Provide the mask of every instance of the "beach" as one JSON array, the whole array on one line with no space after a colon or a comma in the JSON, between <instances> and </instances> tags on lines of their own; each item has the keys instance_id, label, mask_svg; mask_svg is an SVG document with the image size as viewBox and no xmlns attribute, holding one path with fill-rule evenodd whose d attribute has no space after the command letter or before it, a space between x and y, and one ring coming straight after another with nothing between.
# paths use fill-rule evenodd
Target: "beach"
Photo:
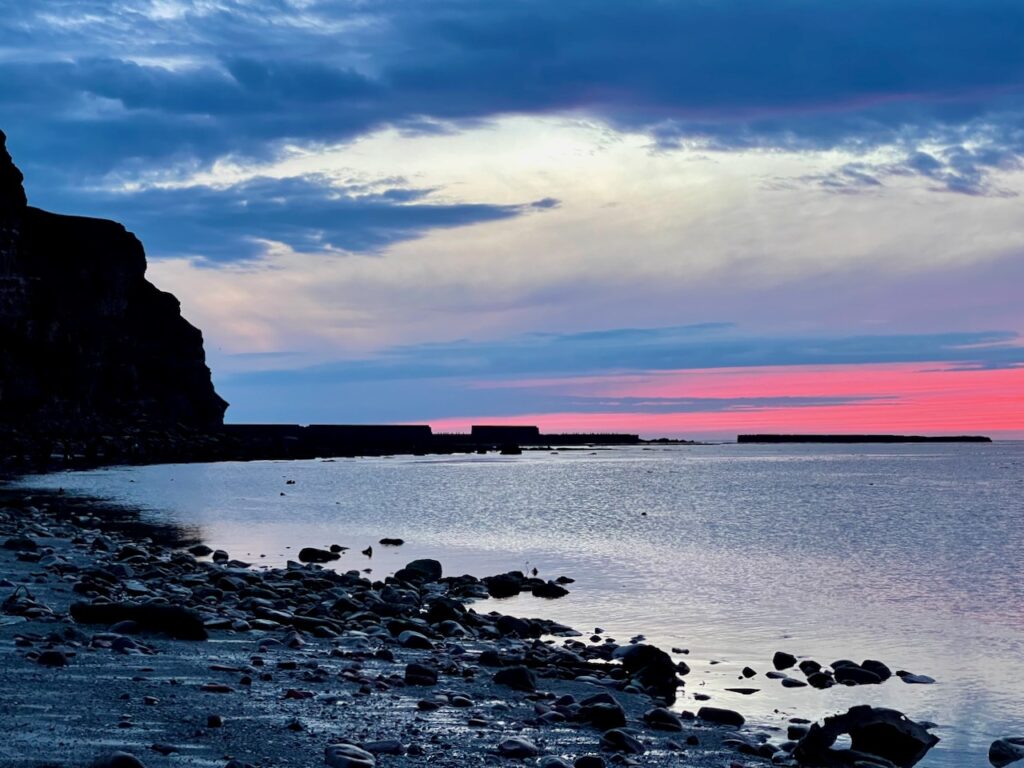
<instances>
[{"instance_id":1,"label":"beach","mask_svg":"<svg viewBox=\"0 0 1024 768\"><path fill-rule=\"evenodd\" d=\"M767 761L737 753L737 748L758 749L771 734L664 715L657 730L643 721L658 702L605 671L600 655L559 651L532 635L573 632L549 623L529 621L523 638L493 630L487 642L453 630L446 638L428 623L413 640L387 631L385 621L397 619L391 608L368 609L383 593L358 576L340 580L368 598L350 620L289 625L290 610L252 608L269 590L242 575L256 573L233 561L201 563L182 550L156 543L138 527L120 527L82 500L5 494L1 520L4 540L22 539L21 548L7 547L0 553L0 579L7 597L15 591L29 603L0 621L0 648L5 658L0 675L5 697L3 764L12 766L79 766L117 750L134 755L146 765L213 765L294 766L323 764L325 747L341 742L367 746L384 764L491 765L503 749L520 757L555 755L570 758L601 752L603 732L587 722L574 722L561 715L598 694L597 718L622 719L622 745L605 756L643 755L644 765L674 765L684 753L691 765L720 765L731 754L744 765ZM100 587L104 570L133 577L107 584L110 597L153 598L162 595L180 605L180 585L198 579L220 585L215 600L193 601L210 627L208 640L173 639L143 628L83 625L68 620L69 605L81 597L83 581ZM329 587L317 566L263 572L258 581L293 608ZM533 667L514 688L494 682L500 669L523 669L514 660ZM409 684L410 663L436 670L437 683ZM468 627L489 628L498 623L484 600L473 604L482 613ZM603 703L602 694L613 696L621 710ZM452 615L461 615L462 603L452 599Z\"/></svg>"},{"instance_id":2,"label":"beach","mask_svg":"<svg viewBox=\"0 0 1024 768\"><path fill-rule=\"evenodd\" d=\"M438 574L439 562L422 558L378 582L357 568L343 571L337 562L348 551L310 548L301 559L326 561L261 568L200 544L196 529L157 523L124 506L106 506L65 493L8 489L5 493L2 538L15 542L0 553L0 583L23 599L27 588L36 603L7 604L2 624L3 688L12 704L6 758L13 765L85 766L113 750L135 755L144 765L263 766L332 765L324 749L342 742L369 751L381 765L491 765L511 759L548 766L615 764L720 766L794 763L790 754L810 723L795 713L777 722L749 719L703 691L704 682L685 661L686 648L657 649L637 637L612 637L598 627L571 628L548 620L503 616L505 600L493 599L521 593L535 616L549 614L563 592L575 589L571 576L546 580L515 571L492 579ZM67 617L73 603L175 605L192 611L208 640L174 639L165 634L187 632L188 620L134 627L119 615ZM754 692L766 682L804 687L817 670L793 657L749 673L758 679L734 683L734 690ZM831 686L844 673L824 670Z\"/></svg>"}]
</instances>

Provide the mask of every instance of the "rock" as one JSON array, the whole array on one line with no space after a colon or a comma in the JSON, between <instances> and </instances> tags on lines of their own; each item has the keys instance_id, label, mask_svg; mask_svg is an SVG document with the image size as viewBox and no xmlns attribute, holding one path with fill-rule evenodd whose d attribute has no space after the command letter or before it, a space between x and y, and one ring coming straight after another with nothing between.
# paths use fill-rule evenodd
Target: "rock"
<instances>
[{"instance_id":1,"label":"rock","mask_svg":"<svg viewBox=\"0 0 1024 768\"><path fill-rule=\"evenodd\" d=\"M742 677L748 679L754 676L758 673L753 669L748 666L743 668L741 672Z\"/></svg>"},{"instance_id":2,"label":"rock","mask_svg":"<svg viewBox=\"0 0 1024 768\"><path fill-rule=\"evenodd\" d=\"M326 550L310 547L301 548L297 558L304 563L326 563L340 559L340 554Z\"/></svg>"},{"instance_id":3,"label":"rock","mask_svg":"<svg viewBox=\"0 0 1024 768\"><path fill-rule=\"evenodd\" d=\"M62 652L55 649L41 651L37 659L38 663L44 666L55 668L60 667L64 667L68 665L68 657Z\"/></svg>"},{"instance_id":4,"label":"rock","mask_svg":"<svg viewBox=\"0 0 1024 768\"><path fill-rule=\"evenodd\" d=\"M197 557L209 556L213 552L212 548L204 544L198 544L188 548L189 553Z\"/></svg>"},{"instance_id":5,"label":"rock","mask_svg":"<svg viewBox=\"0 0 1024 768\"><path fill-rule=\"evenodd\" d=\"M4 341L0 364L0 418L38 430L41 424L55 433L107 435L146 424L148 428L179 429L178 425L204 430L220 426L227 403L215 393L205 358L201 333L181 316L178 299L145 280L146 260L141 243L119 223L99 219L53 214L27 205L21 176L6 150L4 133L0 134L0 336Z\"/></svg>"},{"instance_id":6,"label":"rock","mask_svg":"<svg viewBox=\"0 0 1024 768\"><path fill-rule=\"evenodd\" d=\"M399 634L398 639L399 644L407 648L427 650L433 649L433 645L432 641L422 634L418 632L410 630L405 630Z\"/></svg>"},{"instance_id":7,"label":"rock","mask_svg":"<svg viewBox=\"0 0 1024 768\"><path fill-rule=\"evenodd\" d=\"M773 657L773 664L776 670L785 670L795 665L797 661L796 657L794 655L781 651L777 651Z\"/></svg>"},{"instance_id":8,"label":"rock","mask_svg":"<svg viewBox=\"0 0 1024 768\"><path fill-rule=\"evenodd\" d=\"M403 539L399 538L383 538L379 540L379 544L386 546L401 546L405 543Z\"/></svg>"},{"instance_id":9,"label":"rock","mask_svg":"<svg viewBox=\"0 0 1024 768\"><path fill-rule=\"evenodd\" d=\"M437 670L422 664L416 663L411 663L407 665L404 678L407 685L416 685L420 686L429 685L435 685L438 680L438 674Z\"/></svg>"},{"instance_id":10,"label":"rock","mask_svg":"<svg viewBox=\"0 0 1024 768\"><path fill-rule=\"evenodd\" d=\"M835 682L831 674L824 671L818 671L808 676L807 683L817 689L826 689L832 687L835 683Z\"/></svg>"},{"instance_id":11,"label":"rock","mask_svg":"<svg viewBox=\"0 0 1024 768\"><path fill-rule=\"evenodd\" d=\"M582 706L580 712L580 717L584 719L600 730L604 731L625 726L627 722L625 710L614 698L611 702L600 702Z\"/></svg>"},{"instance_id":12,"label":"rock","mask_svg":"<svg viewBox=\"0 0 1024 768\"><path fill-rule=\"evenodd\" d=\"M380 754L397 755L401 755L405 753L405 749L400 741L393 739L382 740L367 742L360 745L361 748L374 755Z\"/></svg>"},{"instance_id":13,"label":"rock","mask_svg":"<svg viewBox=\"0 0 1024 768\"><path fill-rule=\"evenodd\" d=\"M1024 737L1009 737L994 741L989 748L988 757L990 763L997 768L1001 768L1014 762L1024 759Z\"/></svg>"},{"instance_id":14,"label":"rock","mask_svg":"<svg viewBox=\"0 0 1024 768\"><path fill-rule=\"evenodd\" d=\"M934 678L926 675L919 675L903 671L899 671L895 674L905 683L910 684L933 684L936 682Z\"/></svg>"},{"instance_id":15,"label":"rock","mask_svg":"<svg viewBox=\"0 0 1024 768\"><path fill-rule=\"evenodd\" d=\"M899 711L862 705L851 708L846 713L826 718L821 725L814 723L796 746L793 755L800 763L828 768L851 765L862 754L865 762L875 758L882 758L901 768L913 768L939 740L921 725L910 720ZM833 750L832 746L840 736L848 733L851 743L850 750Z\"/></svg>"},{"instance_id":16,"label":"rock","mask_svg":"<svg viewBox=\"0 0 1024 768\"><path fill-rule=\"evenodd\" d=\"M807 677L822 670L821 664L812 660L804 660L799 662L798 667Z\"/></svg>"},{"instance_id":17,"label":"rock","mask_svg":"<svg viewBox=\"0 0 1024 768\"><path fill-rule=\"evenodd\" d=\"M546 583L533 586L531 590L532 595L539 598L554 599L562 597L569 594L568 590L552 581L547 581Z\"/></svg>"},{"instance_id":18,"label":"rock","mask_svg":"<svg viewBox=\"0 0 1024 768\"><path fill-rule=\"evenodd\" d=\"M892 677L892 673L888 666L881 661L868 659L863 661L860 666L879 677L880 681L884 681Z\"/></svg>"},{"instance_id":19,"label":"rock","mask_svg":"<svg viewBox=\"0 0 1024 768\"><path fill-rule=\"evenodd\" d=\"M24 536L20 536L7 539L3 544L4 549L16 551L35 551L38 546L36 542Z\"/></svg>"},{"instance_id":20,"label":"rock","mask_svg":"<svg viewBox=\"0 0 1024 768\"><path fill-rule=\"evenodd\" d=\"M602 736L600 744L602 749L610 751L621 752L628 754L641 754L646 750L641 742L632 735L621 729L613 729L605 732Z\"/></svg>"},{"instance_id":21,"label":"rock","mask_svg":"<svg viewBox=\"0 0 1024 768\"><path fill-rule=\"evenodd\" d=\"M729 709L706 706L702 706L697 713L697 717L710 722L737 727L741 727L745 722L745 718L739 713Z\"/></svg>"},{"instance_id":22,"label":"rock","mask_svg":"<svg viewBox=\"0 0 1024 768\"><path fill-rule=\"evenodd\" d=\"M498 671L493 678L495 683L506 686L518 691L532 692L536 690L536 678L532 671L523 666L513 666Z\"/></svg>"},{"instance_id":23,"label":"rock","mask_svg":"<svg viewBox=\"0 0 1024 768\"><path fill-rule=\"evenodd\" d=\"M200 685L200 691L207 693L229 694L234 692L234 689L223 683L208 683Z\"/></svg>"},{"instance_id":24,"label":"rock","mask_svg":"<svg viewBox=\"0 0 1024 768\"><path fill-rule=\"evenodd\" d=\"M439 581L442 577L443 572L441 563L433 559L418 559L409 563L395 574L396 577L404 581L415 582L434 582Z\"/></svg>"},{"instance_id":25,"label":"rock","mask_svg":"<svg viewBox=\"0 0 1024 768\"><path fill-rule=\"evenodd\" d=\"M94 761L91 768L145 768L144 763L132 754L120 751L116 751L101 757Z\"/></svg>"},{"instance_id":26,"label":"rock","mask_svg":"<svg viewBox=\"0 0 1024 768\"><path fill-rule=\"evenodd\" d=\"M511 758L526 758L538 756L541 750L532 742L526 739L520 738L509 738L498 744L497 751L501 756Z\"/></svg>"},{"instance_id":27,"label":"rock","mask_svg":"<svg viewBox=\"0 0 1024 768\"><path fill-rule=\"evenodd\" d=\"M874 673L855 664L842 666L834 670L834 675L836 682L848 685L879 684L882 682L881 678Z\"/></svg>"},{"instance_id":28,"label":"rock","mask_svg":"<svg viewBox=\"0 0 1024 768\"><path fill-rule=\"evenodd\" d=\"M641 685L646 691L671 703L675 698L675 693L680 683L676 671L689 670L684 664L681 669L668 654L654 646L638 643L634 645L621 646L613 652L613 659L618 659L626 673Z\"/></svg>"},{"instance_id":29,"label":"rock","mask_svg":"<svg viewBox=\"0 0 1024 768\"><path fill-rule=\"evenodd\" d=\"M345 743L339 743L325 748L325 764L331 768L374 768L376 761L372 754L354 745Z\"/></svg>"},{"instance_id":30,"label":"rock","mask_svg":"<svg viewBox=\"0 0 1024 768\"><path fill-rule=\"evenodd\" d=\"M648 710L643 716L643 720L649 727L660 730L675 731L683 731L683 725L682 720L674 713L666 708L659 707Z\"/></svg>"},{"instance_id":31,"label":"rock","mask_svg":"<svg viewBox=\"0 0 1024 768\"><path fill-rule=\"evenodd\" d=\"M212 713L207 716L207 728L218 728L222 727L224 722L222 716L216 713Z\"/></svg>"},{"instance_id":32,"label":"rock","mask_svg":"<svg viewBox=\"0 0 1024 768\"><path fill-rule=\"evenodd\" d=\"M77 622L85 624L105 624L110 625L125 621L133 621L144 631L164 633L176 639L193 640L206 640L208 635L202 620L196 612L178 606L128 603L73 603L70 608L71 617Z\"/></svg>"},{"instance_id":33,"label":"rock","mask_svg":"<svg viewBox=\"0 0 1024 768\"><path fill-rule=\"evenodd\" d=\"M525 578L522 573L517 571L483 578L483 581L491 597L500 599L514 596L519 594L522 590L522 585Z\"/></svg>"},{"instance_id":34,"label":"rock","mask_svg":"<svg viewBox=\"0 0 1024 768\"><path fill-rule=\"evenodd\" d=\"M540 758L539 759L537 764L538 768L574 768L573 765L562 758L554 755L547 755Z\"/></svg>"},{"instance_id":35,"label":"rock","mask_svg":"<svg viewBox=\"0 0 1024 768\"><path fill-rule=\"evenodd\" d=\"M601 757L597 755L581 755L573 762L573 768L605 768L606 764L605 760Z\"/></svg>"}]
</instances>

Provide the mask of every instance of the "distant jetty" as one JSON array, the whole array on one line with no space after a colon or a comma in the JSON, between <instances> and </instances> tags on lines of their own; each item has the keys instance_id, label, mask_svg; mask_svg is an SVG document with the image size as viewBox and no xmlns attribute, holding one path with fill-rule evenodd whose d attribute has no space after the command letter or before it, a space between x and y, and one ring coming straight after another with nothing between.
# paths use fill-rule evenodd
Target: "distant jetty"
<instances>
[{"instance_id":1,"label":"distant jetty","mask_svg":"<svg viewBox=\"0 0 1024 768\"><path fill-rule=\"evenodd\" d=\"M511 454L525 448L540 448L550 446L593 446L636 445L644 442L635 434L603 433L542 433L536 425L474 425L469 433L434 433L428 424L398 425L371 425L225 424L222 430L227 452L235 458L301 458L401 454L436 454L499 451Z\"/></svg>"},{"instance_id":2,"label":"distant jetty","mask_svg":"<svg viewBox=\"0 0 1024 768\"><path fill-rule=\"evenodd\" d=\"M992 443L991 437L975 435L939 436L896 435L884 434L744 434L737 437L737 443L785 444L794 443L830 443L841 444L864 443Z\"/></svg>"}]
</instances>

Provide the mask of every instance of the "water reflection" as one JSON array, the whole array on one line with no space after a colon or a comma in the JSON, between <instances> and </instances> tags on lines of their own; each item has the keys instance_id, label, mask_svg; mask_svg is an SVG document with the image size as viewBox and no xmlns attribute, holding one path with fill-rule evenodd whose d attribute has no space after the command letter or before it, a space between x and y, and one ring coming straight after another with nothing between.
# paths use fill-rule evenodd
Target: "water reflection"
<instances>
[{"instance_id":1,"label":"water reflection","mask_svg":"<svg viewBox=\"0 0 1024 768\"><path fill-rule=\"evenodd\" d=\"M546 578L566 574L577 579L570 597L548 603L527 596L505 601L501 611L552 618L588 630L599 624L622 640L640 632L661 646L689 648L690 689L711 693L715 702L776 723L787 714L817 716L860 703L890 706L939 724L943 742L921 765L946 768L982 764L990 740L1017 732L1024 710L1008 670L1024 659L1020 630L1024 605L1024 585L1018 564L1024 536L1020 521L1024 444L1005 443L986 446L702 446L586 453L529 453L520 457L406 458L314 462L187 465L106 470L42 479L148 509L144 519L201 529L207 543L258 564L282 565L303 546L350 546L335 568L369 568L381 578L415 557L437 557L450 573L487 574L536 567ZM897 681L861 688L786 689L762 676L779 648L828 663L837 658L874 659L937 678L934 686L910 686ZM727 692L747 664L762 673L749 683L761 692L749 697ZM406 539L402 548L375 547L372 559L358 553L384 536Z\"/></svg>"}]
</instances>

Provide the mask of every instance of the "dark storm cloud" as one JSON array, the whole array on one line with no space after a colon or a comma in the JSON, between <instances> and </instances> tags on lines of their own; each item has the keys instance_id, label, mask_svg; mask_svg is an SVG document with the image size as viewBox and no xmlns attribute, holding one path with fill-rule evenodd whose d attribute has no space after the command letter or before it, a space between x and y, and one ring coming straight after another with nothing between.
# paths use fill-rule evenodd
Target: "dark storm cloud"
<instances>
[{"instance_id":1,"label":"dark storm cloud","mask_svg":"<svg viewBox=\"0 0 1024 768\"><path fill-rule=\"evenodd\" d=\"M724 150L749 147L864 149L893 144L906 154L905 170L932 178L945 189L980 194L992 169L1016 166L1024 147L1024 5L1014 0L834 0L717 0L608 2L527 0L487 3L465 0L304 3L275 2L165 3L160 14L141 3L43 1L21 4L0 21L0 31L8 46L0 60L0 98L7 132L25 162L106 172L132 158L144 164L185 158L204 163L229 152L266 157L285 141L338 143L385 124L425 131L502 114L585 112L622 128L648 131L662 147L696 140ZM937 167L921 167L917 153L928 143Z\"/></svg>"},{"instance_id":2,"label":"dark storm cloud","mask_svg":"<svg viewBox=\"0 0 1024 768\"><path fill-rule=\"evenodd\" d=\"M86 200L70 196L59 208L80 214L99 215L113 211L141 238L151 256L202 256L214 262L238 261L258 256L262 251L258 240L280 241L299 251L341 250L371 253L398 241L414 238L431 229L455 227L507 218L550 205L544 200L529 205L437 204L426 199L433 190L402 187L375 188L364 184L336 185L326 178L311 176L286 178L256 178L224 189L205 186L147 189L133 194L93 192Z\"/></svg>"}]
</instances>

